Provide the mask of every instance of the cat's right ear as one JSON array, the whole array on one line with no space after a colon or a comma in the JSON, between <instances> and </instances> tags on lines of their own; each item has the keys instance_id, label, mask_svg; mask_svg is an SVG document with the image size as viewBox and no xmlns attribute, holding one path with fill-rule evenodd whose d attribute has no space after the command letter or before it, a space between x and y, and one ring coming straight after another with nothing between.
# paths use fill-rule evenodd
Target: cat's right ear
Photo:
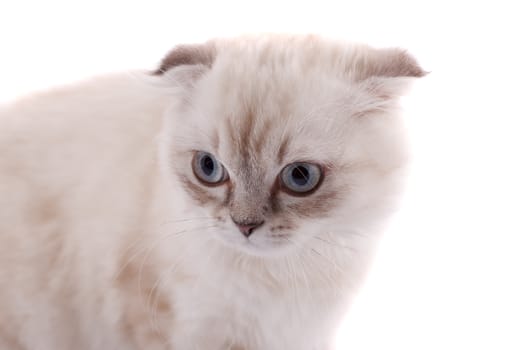
<instances>
[{"instance_id":1,"label":"cat's right ear","mask_svg":"<svg viewBox=\"0 0 525 350\"><path fill-rule=\"evenodd\" d=\"M200 77L212 67L216 54L215 46L210 41L209 43L190 45L181 45L176 47L165 56L160 65L152 74L161 77L164 81L173 86L178 86L184 88L191 88Z\"/></svg>"},{"instance_id":2,"label":"cat's right ear","mask_svg":"<svg viewBox=\"0 0 525 350\"><path fill-rule=\"evenodd\" d=\"M395 48L389 49L371 49L363 51L356 55L352 63L352 73L354 81L375 97L384 100L391 100L404 94L414 78L420 78L425 76L427 72L423 70L414 57L404 50Z\"/></svg>"}]
</instances>

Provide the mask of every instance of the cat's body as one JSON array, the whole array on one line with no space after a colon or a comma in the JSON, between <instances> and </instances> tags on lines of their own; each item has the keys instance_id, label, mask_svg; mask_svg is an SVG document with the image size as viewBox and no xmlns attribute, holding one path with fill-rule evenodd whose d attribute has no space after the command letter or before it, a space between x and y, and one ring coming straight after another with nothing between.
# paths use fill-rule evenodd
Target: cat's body
<instances>
[{"instance_id":1,"label":"cat's body","mask_svg":"<svg viewBox=\"0 0 525 350\"><path fill-rule=\"evenodd\" d=\"M332 336L366 267L375 240L394 197L405 160L401 123L391 112L404 80L423 73L407 55L399 51L381 52L362 47L353 49L309 37L246 39L175 49L153 79L141 73L112 76L35 96L0 109L0 349L147 349L324 350L332 346ZM318 186L302 195L283 188L283 166L311 162L299 169L322 170ZM222 163L226 174L215 185L196 179L195 164L220 164L205 154L214 154ZM168 87L152 88L145 82L156 78ZM194 163L201 152L208 163Z\"/></svg>"}]
</instances>

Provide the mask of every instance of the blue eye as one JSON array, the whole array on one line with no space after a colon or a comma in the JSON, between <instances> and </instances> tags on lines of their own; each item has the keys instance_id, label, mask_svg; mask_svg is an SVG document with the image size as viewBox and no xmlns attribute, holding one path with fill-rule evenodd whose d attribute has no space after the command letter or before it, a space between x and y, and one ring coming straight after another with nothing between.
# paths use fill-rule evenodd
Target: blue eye
<instances>
[{"instance_id":1,"label":"blue eye","mask_svg":"<svg viewBox=\"0 0 525 350\"><path fill-rule=\"evenodd\" d=\"M228 175L222 164L211 154L206 152L199 151L195 153L193 158L192 165L193 171L196 177L202 182L207 185L216 185L222 183L228 179Z\"/></svg>"},{"instance_id":2,"label":"blue eye","mask_svg":"<svg viewBox=\"0 0 525 350\"><path fill-rule=\"evenodd\" d=\"M320 183L322 178L322 170L318 165L302 162L294 163L285 166L281 172L280 177L281 184L288 193L298 195L307 195L314 191Z\"/></svg>"}]
</instances>

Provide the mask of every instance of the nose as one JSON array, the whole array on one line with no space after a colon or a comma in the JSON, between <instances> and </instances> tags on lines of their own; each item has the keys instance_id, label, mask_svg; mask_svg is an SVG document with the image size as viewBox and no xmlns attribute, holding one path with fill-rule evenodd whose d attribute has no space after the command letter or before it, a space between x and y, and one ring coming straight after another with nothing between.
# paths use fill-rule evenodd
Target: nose
<instances>
[{"instance_id":1,"label":"nose","mask_svg":"<svg viewBox=\"0 0 525 350\"><path fill-rule=\"evenodd\" d=\"M241 223L234 221L240 231L245 237L249 237L253 232L256 228L260 227L264 222L264 221L249 223L245 223L243 222Z\"/></svg>"}]
</instances>

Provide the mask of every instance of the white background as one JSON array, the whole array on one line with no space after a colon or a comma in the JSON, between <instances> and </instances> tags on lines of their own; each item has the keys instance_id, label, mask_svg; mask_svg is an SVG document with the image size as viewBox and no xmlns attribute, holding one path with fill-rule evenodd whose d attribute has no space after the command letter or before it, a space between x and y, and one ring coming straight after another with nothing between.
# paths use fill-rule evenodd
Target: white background
<instances>
[{"instance_id":1,"label":"white background","mask_svg":"<svg viewBox=\"0 0 525 350\"><path fill-rule=\"evenodd\" d=\"M415 84L412 94L404 100L407 120L413 135L415 166L405 204L386 236L370 277L340 333L340 349L525 349L525 193L524 88L525 82L524 13L517 2L447 1L336 1L301 2L267 1L262 2L202 1L34 1L3 1L0 5L0 103L28 92L104 72L134 68L152 68L171 47L178 43L202 41L212 37L262 31L309 32L382 46L401 46L410 50L431 74Z\"/></svg>"}]
</instances>

